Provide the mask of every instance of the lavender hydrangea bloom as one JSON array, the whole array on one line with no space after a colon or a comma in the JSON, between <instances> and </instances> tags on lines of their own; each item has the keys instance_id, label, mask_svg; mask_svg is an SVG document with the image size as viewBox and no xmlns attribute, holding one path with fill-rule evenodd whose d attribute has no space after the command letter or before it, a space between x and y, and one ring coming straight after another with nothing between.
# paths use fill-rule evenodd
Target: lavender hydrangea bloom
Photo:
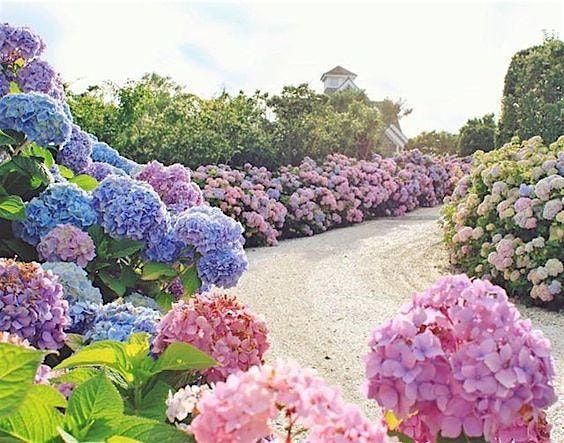
<instances>
[{"instance_id":1,"label":"lavender hydrangea bloom","mask_svg":"<svg viewBox=\"0 0 564 443\"><path fill-rule=\"evenodd\" d=\"M152 233L149 237L147 243L147 247L144 253L146 258L150 261L165 263L172 263L180 258L187 259L192 259L194 256L193 249L185 246L175 236L171 230L163 231Z\"/></svg>"},{"instance_id":2,"label":"lavender hydrangea bloom","mask_svg":"<svg viewBox=\"0 0 564 443\"><path fill-rule=\"evenodd\" d=\"M92 206L92 197L72 183L66 182L51 184L44 192L27 203L25 208L26 220L14 223L14 233L28 243L35 245L57 225L62 224L71 224L84 230L96 222L96 214Z\"/></svg>"},{"instance_id":3,"label":"lavender hydrangea bloom","mask_svg":"<svg viewBox=\"0 0 564 443\"><path fill-rule=\"evenodd\" d=\"M132 333L146 332L152 335L155 333L156 326L161 317L160 313L155 310L145 307L136 307L129 303L122 303L118 300L109 304L103 305L99 310L93 322L84 334L86 339L92 341L109 340L126 341Z\"/></svg>"},{"instance_id":4,"label":"lavender hydrangea bloom","mask_svg":"<svg viewBox=\"0 0 564 443\"><path fill-rule=\"evenodd\" d=\"M81 173L90 165L91 161L90 157L92 150L92 143L86 132L82 131L78 125L72 125L72 130L70 138L62 145L57 155L57 161L58 163L68 167L75 173Z\"/></svg>"},{"instance_id":5,"label":"lavender hydrangea bloom","mask_svg":"<svg viewBox=\"0 0 564 443\"><path fill-rule=\"evenodd\" d=\"M24 263L9 259L0 259L0 330L15 334L28 341L32 345L42 349L58 349L63 346L66 336L64 330L69 323L68 310L68 303L63 297L62 287L51 273L44 271L38 263Z\"/></svg>"},{"instance_id":6,"label":"lavender hydrangea bloom","mask_svg":"<svg viewBox=\"0 0 564 443\"><path fill-rule=\"evenodd\" d=\"M26 61L30 61L41 54L45 48L45 45L41 38L30 29L26 27L14 27L5 22L0 27L0 60L3 62L13 62L21 58Z\"/></svg>"},{"instance_id":7,"label":"lavender hydrangea bloom","mask_svg":"<svg viewBox=\"0 0 564 443\"><path fill-rule=\"evenodd\" d=\"M214 285L219 287L228 288L235 286L242 275L246 270L248 266L247 258L241 245L239 248L213 251L201 257L197 265L198 274L205 286Z\"/></svg>"},{"instance_id":8,"label":"lavender hydrangea bloom","mask_svg":"<svg viewBox=\"0 0 564 443\"><path fill-rule=\"evenodd\" d=\"M47 261L59 261L76 263L79 267L84 267L95 258L95 247L93 241L90 236L73 225L69 224L60 224L55 227L46 235L42 238L37 246L37 250L41 259Z\"/></svg>"},{"instance_id":9,"label":"lavender hydrangea bloom","mask_svg":"<svg viewBox=\"0 0 564 443\"><path fill-rule=\"evenodd\" d=\"M151 235L161 231L169 222L168 215L166 208L156 193L149 185L130 178L111 175L102 181L93 193L93 206L97 213L99 224L104 228L105 232L116 238L127 238L135 240L148 241Z\"/></svg>"},{"instance_id":10,"label":"lavender hydrangea bloom","mask_svg":"<svg viewBox=\"0 0 564 443\"><path fill-rule=\"evenodd\" d=\"M172 230L175 238L186 245L192 245L199 253L203 254L220 249L224 249L243 244L244 240L242 235L244 231L240 223L222 213L220 209L207 206L196 206L182 212L175 218Z\"/></svg>"},{"instance_id":11,"label":"lavender hydrangea bloom","mask_svg":"<svg viewBox=\"0 0 564 443\"><path fill-rule=\"evenodd\" d=\"M73 263L59 262L50 262L42 264L43 270L48 270L58 277L63 289L63 295L69 305L69 314L71 321L68 331L75 333L83 333L85 328L90 324L103 303L102 296L99 289L93 286L86 273L83 269Z\"/></svg>"},{"instance_id":12,"label":"lavender hydrangea bloom","mask_svg":"<svg viewBox=\"0 0 564 443\"><path fill-rule=\"evenodd\" d=\"M93 161L106 163L122 170L128 174L131 174L138 164L120 155L117 150L116 150L103 142L96 141L92 143L92 152L91 156Z\"/></svg>"},{"instance_id":13,"label":"lavender hydrangea bloom","mask_svg":"<svg viewBox=\"0 0 564 443\"><path fill-rule=\"evenodd\" d=\"M21 94L9 94L0 98L0 129L8 129L24 133L28 139L42 146L63 144L71 135L71 123L59 105L50 97L44 94L38 93L33 93Z\"/></svg>"},{"instance_id":14,"label":"lavender hydrangea bloom","mask_svg":"<svg viewBox=\"0 0 564 443\"><path fill-rule=\"evenodd\" d=\"M0 96L4 96L4 95L8 94L10 86L10 82L4 73L0 72Z\"/></svg>"},{"instance_id":15,"label":"lavender hydrangea bloom","mask_svg":"<svg viewBox=\"0 0 564 443\"><path fill-rule=\"evenodd\" d=\"M61 87L59 78L57 74L50 64L42 60L33 60L18 71L17 76L17 82L20 88L24 92L41 92L49 95L56 89Z\"/></svg>"},{"instance_id":16,"label":"lavender hydrangea bloom","mask_svg":"<svg viewBox=\"0 0 564 443\"><path fill-rule=\"evenodd\" d=\"M112 174L117 175L127 175L123 170L115 167L107 163L97 162L91 162L82 172L91 176L95 178L97 181L101 181L108 176Z\"/></svg>"}]
</instances>

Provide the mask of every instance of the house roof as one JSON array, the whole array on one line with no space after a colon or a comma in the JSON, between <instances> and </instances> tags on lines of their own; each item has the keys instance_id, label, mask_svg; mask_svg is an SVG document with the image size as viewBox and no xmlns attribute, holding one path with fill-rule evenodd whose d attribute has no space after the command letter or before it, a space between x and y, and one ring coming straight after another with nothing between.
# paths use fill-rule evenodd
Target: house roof
<instances>
[{"instance_id":1,"label":"house roof","mask_svg":"<svg viewBox=\"0 0 564 443\"><path fill-rule=\"evenodd\" d=\"M396 125L392 124L387 127L384 133L387 138L396 146L399 147L404 148L408 141L408 139Z\"/></svg>"},{"instance_id":2,"label":"house roof","mask_svg":"<svg viewBox=\"0 0 564 443\"><path fill-rule=\"evenodd\" d=\"M353 76L351 77L356 78L356 74L346 69L339 65L329 71L325 72L321 77L321 80L324 81L325 77L328 75Z\"/></svg>"}]
</instances>

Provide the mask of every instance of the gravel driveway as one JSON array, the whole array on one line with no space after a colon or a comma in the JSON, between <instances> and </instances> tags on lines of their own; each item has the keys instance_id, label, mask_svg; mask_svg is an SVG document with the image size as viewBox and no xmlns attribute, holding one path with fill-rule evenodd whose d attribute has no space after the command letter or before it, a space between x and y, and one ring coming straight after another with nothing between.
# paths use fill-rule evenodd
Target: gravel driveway
<instances>
[{"instance_id":1,"label":"gravel driveway","mask_svg":"<svg viewBox=\"0 0 564 443\"><path fill-rule=\"evenodd\" d=\"M413 292L422 290L443 274L448 273L446 253L441 243L441 234L438 226L439 208L423 208L399 218L384 218L306 238L282 241L277 247L249 249L248 254L250 267L234 292L257 313L264 315L271 332L271 347L269 358L284 357L291 358L304 365L316 368L330 383L340 386L348 399L361 405L369 416L376 417L376 407L364 398L360 390L363 379L362 357L367 351L367 342L371 329L394 315L402 304L408 300ZM564 316L524 307L520 310L551 339L556 360L559 404L550 410L550 420L553 425L553 442L564 442Z\"/></svg>"}]
</instances>

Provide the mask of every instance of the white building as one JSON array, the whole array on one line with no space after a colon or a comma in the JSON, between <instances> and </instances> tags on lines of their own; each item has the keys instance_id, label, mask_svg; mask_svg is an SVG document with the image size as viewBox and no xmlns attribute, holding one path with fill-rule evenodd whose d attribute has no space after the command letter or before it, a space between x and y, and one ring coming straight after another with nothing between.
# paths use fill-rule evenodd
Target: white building
<instances>
[{"instance_id":1,"label":"white building","mask_svg":"<svg viewBox=\"0 0 564 443\"><path fill-rule=\"evenodd\" d=\"M354 82L357 76L356 74L338 65L329 71L325 72L321 77L321 80L324 84L324 94L331 94L338 91L342 91L348 89L361 90ZM400 154L404 149L408 142L408 138L403 133L399 125L399 120L396 119L395 123L390 123L384 132L384 136L381 141L381 150L388 155Z\"/></svg>"},{"instance_id":2,"label":"white building","mask_svg":"<svg viewBox=\"0 0 564 443\"><path fill-rule=\"evenodd\" d=\"M354 83L354 79L358 76L351 72L340 66L336 66L336 67L325 73L321 77L321 81L324 82L324 93L329 94L337 91L341 91L347 89L359 90L358 86Z\"/></svg>"}]
</instances>

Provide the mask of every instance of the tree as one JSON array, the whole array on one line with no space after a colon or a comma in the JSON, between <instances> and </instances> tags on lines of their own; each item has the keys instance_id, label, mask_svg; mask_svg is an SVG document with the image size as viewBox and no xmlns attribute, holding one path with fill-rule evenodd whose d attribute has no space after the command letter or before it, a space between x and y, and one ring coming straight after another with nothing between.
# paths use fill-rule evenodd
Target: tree
<instances>
[{"instance_id":1,"label":"tree","mask_svg":"<svg viewBox=\"0 0 564 443\"><path fill-rule=\"evenodd\" d=\"M431 132L424 131L409 140L407 147L407 149L417 149L423 152L433 154L454 154L458 152L458 135L443 131L429 131Z\"/></svg>"},{"instance_id":2,"label":"tree","mask_svg":"<svg viewBox=\"0 0 564 443\"><path fill-rule=\"evenodd\" d=\"M499 124L499 143L506 143L515 135L523 139L527 139L538 134L548 143L555 141L560 135L564 134L564 43L553 35L546 35L543 44L517 52L512 59L506 75L502 101L502 109Z\"/></svg>"},{"instance_id":3,"label":"tree","mask_svg":"<svg viewBox=\"0 0 564 443\"><path fill-rule=\"evenodd\" d=\"M487 114L480 118L469 119L465 125L460 129L458 146L460 155L470 155L477 150L488 151L494 149L496 137L496 124L494 118L494 114Z\"/></svg>"}]
</instances>

